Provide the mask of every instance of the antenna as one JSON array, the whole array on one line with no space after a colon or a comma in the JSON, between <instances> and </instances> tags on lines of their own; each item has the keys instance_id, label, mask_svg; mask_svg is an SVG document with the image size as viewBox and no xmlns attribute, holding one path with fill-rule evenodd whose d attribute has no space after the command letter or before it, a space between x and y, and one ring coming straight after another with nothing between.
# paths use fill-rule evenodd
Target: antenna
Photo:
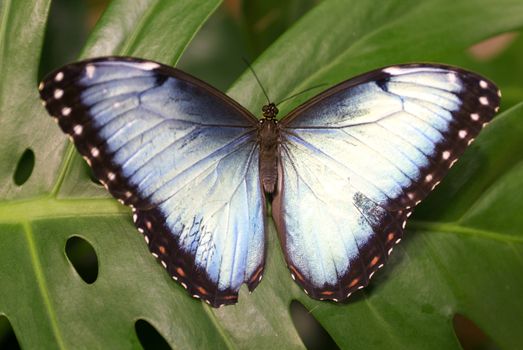
<instances>
[{"instance_id":1,"label":"antenna","mask_svg":"<svg viewBox=\"0 0 523 350\"><path fill-rule=\"evenodd\" d=\"M327 83L322 83L308 88L302 91L285 98L277 103L276 104L277 106L284 102L302 94L311 90L316 89L320 87L328 85Z\"/></svg>"},{"instance_id":2,"label":"antenna","mask_svg":"<svg viewBox=\"0 0 523 350\"><path fill-rule=\"evenodd\" d=\"M244 62L251 71L256 79L262 90L262 91L266 98L268 102L269 105L271 102L265 89L260 80L256 74L254 70L249 62L246 58L242 57L242 58Z\"/></svg>"}]
</instances>

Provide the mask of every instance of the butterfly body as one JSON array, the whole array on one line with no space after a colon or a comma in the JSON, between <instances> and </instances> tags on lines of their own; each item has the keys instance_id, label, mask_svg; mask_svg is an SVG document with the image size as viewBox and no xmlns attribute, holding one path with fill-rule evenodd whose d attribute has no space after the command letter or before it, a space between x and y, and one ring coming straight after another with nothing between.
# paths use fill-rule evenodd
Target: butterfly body
<instances>
[{"instance_id":1,"label":"butterfly body","mask_svg":"<svg viewBox=\"0 0 523 350\"><path fill-rule=\"evenodd\" d=\"M433 64L407 64L378 69L338 84L305 103L280 120L276 121L277 109L272 103L262 108L263 118L259 120L232 99L205 83L179 70L154 62L129 57L105 57L67 65L50 74L39 87L46 108L92 168L96 176L114 197L132 208L134 222L152 253L166 270L193 296L204 300L215 307L236 302L241 284L253 290L262 278L265 263L266 199L270 201L274 221L292 278L313 298L341 301L368 284L375 272L385 264L394 246L402 239L406 220L414 208L442 179L444 175L497 111L500 95L495 85L479 75L458 68Z\"/></svg>"},{"instance_id":2,"label":"butterfly body","mask_svg":"<svg viewBox=\"0 0 523 350\"><path fill-rule=\"evenodd\" d=\"M278 125L277 120L271 117L264 117L260 121L258 133L258 138L260 153L260 163L259 167L261 180L264 192L267 194L272 194L276 189L278 174L279 149L281 141L280 131Z\"/></svg>"}]
</instances>

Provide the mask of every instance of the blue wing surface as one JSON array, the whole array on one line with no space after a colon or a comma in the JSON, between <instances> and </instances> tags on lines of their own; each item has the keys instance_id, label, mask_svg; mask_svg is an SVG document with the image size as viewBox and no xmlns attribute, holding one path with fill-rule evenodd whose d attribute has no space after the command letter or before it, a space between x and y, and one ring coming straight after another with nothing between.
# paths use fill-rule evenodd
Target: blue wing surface
<instances>
[{"instance_id":1,"label":"blue wing surface","mask_svg":"<svg viewBox=\"0 0 523 350\"><path fill-rule=\"evenodd\" d=\"M280 124L283 139L280 148L280 182L273 203L273 215L292 276L311 296L320 299L343 300L356 290L365 287L373 275L386 261L395 244L401 240L406 220L417 203L426 197L484 126L493 116L499 105L499 92L493 83L475 74L456 68L437 65L417 65L411 64L380 69L345 82L319 95L290 113Z\"/></svg>"},{"instance_id":2,"label":"blue wing surface","mask_svg":"<svg viewBox=\"0 0 523 350\"><path fill-rule=\"evenodd\" d=\"M41 85L41 95L48 111L58 122L63 131L69 135L77 148L91 166L96 176L117 199L133 208L135 224L144 235L152 253L170 273L194 296L203 299L214 306L235 303L241 284L246 283L251 290L255 288L262 274L265 250L264 235L264 221L265 199L261 190L258 169L257 120L248 112L225 95L202 82L178 70L153 62L135 59L111 57L86 61L65 66L48 76Z\"/></svg>"}]
</instances>

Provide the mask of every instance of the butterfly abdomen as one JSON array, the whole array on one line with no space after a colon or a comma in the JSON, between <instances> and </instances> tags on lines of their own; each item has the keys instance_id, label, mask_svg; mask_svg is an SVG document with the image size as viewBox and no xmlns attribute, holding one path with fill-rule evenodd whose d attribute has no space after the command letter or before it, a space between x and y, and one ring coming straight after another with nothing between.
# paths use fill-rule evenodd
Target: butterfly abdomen
<instances>
[{"instance_id":1,"label":"butterfly abdomen","mask_svg":"<svg viewBox=\"0 0 523 350\"><path fill-rule=\"evenodd\" d=\"M278 147L280 140L280 134L277 123L274 119L265 119L264 117L261 121L258 133L258 140L260 148L260 156L259 161L260 177L264 192L271 195L275 190L278 177Z\"/></svg>"}]
</instances>

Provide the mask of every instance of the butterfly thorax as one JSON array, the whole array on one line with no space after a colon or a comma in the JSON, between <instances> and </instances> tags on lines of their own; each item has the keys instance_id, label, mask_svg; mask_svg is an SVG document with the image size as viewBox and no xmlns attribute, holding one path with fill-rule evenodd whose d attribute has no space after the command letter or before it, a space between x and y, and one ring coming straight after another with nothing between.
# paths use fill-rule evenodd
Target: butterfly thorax
<instances>
[{"instance_id":1,"label":"butterfly thorax","mask_svg":"<svg viewBox=\"0 0 523 350\"><path fill-rule=\"evenodd\" d=\"M260 148L260 154L259 165L261 182L265 193L271 194L275 191L278 175L278 149L280 141L280 134L276 119L275 118L278 112L278 110L274 104L270 103L262 108L263 113L263 117L260 121L258 132L258 140Z\"/></svg>"}]
</instances>

